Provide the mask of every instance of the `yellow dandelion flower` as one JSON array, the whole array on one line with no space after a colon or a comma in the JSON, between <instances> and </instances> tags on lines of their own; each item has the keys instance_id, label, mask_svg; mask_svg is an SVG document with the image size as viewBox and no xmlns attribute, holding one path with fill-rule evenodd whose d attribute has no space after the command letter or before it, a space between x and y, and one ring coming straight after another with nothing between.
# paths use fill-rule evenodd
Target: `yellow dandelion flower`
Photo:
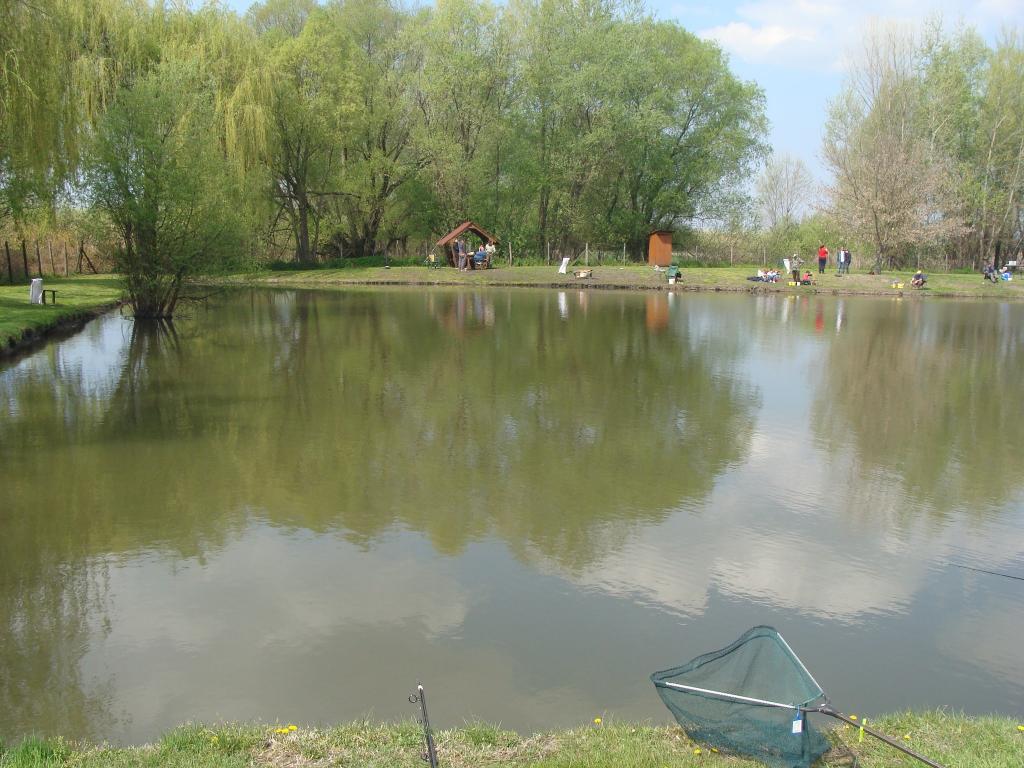
<instances>
[{"instance_id":1,"label":"yellow dandelion flower","mask_svg":"<svg viewBox=\"0 0 1024 768\"><path fill-rule=\"evenodd\" d=\"M858 720L857 715L853 714L852 714L848 716L850 720Z\"/></svg>"},{"instance_id":2,"label":"yellow dandelion flower","mask_svg":"<svg viewBox=\"0 0 1024 768\"><path fill-rule=\"evenodd\" d=\"M1024 725L1018 725L1017 727L1018 731L1020 731L1024 732Z\"/></svg>"},{"instance_id":3,"label":"yellow dandelion flower","mask_svg":"<svg viewBox=\"0 0 1024 768\"><path fill-rule=\"evenodd\" d=\"M291 724L287 726L287 731L293 732L297 730L298 729L296 725Z\"/></svg>"},{"instance_id":4,"label":"yellow dandelion flower","mask_svg":"<svg viewBox=\"0 0 1024 768\"><path fill-rule=\"evenodd\" d=\"M693 754L698 755L702 754L701 753L701 749L700 748L696 748L693 750Z\"/></svg>"},{"instance_id":5,"label":"yellow dandelion flower","mask_svg":"<svg viewBox=\"0 0 1024 768\"><path fill-rule=\"evenodd\" d=\"M905 741L906 740L909 741L911 737L910 733L906 733L903 737Z\"/></svg>"},{"instance_id":6,"label":"yellow dandelion flower","mask_svg":"<svg viewBox=\"0 0 1024 768\"><path fill-rule=\"evenodd\" d=\"M596 724L599 725L603 722L601 717L595 717L593 721L595 725Z\"/></svg>"},{"instance_id":7,"label":"yellow dandelion flower","mask_svg":"<svg viewBox=\"0 0 1024 768\"><path fill-rule=\"evenodd\" d=\"M711 750L712 753L716 753L716 754L720 751L716 748L712 747Z\"/></svg>"}]
</instances>

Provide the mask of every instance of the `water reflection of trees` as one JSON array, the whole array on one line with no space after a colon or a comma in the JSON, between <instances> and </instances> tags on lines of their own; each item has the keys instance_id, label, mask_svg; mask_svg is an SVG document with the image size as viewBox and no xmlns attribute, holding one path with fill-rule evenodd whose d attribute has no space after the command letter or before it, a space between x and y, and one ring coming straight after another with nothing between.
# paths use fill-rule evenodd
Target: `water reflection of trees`
<instances>
[{"instance_id":1,"label":"water reflection of trees","mask_svg":"<svg viewBox=\"0 0 1024 768\"><path fill-rule=\"evenodd\" d=\"M860 310L843 329L842 338L830 346L811 415L814 431L833 454L852 448L857 475L867 481L874 470L898 476L908 494L928 502L927 507L942 514L958 507L977 515L1004 503L1020 489L1018 463L1024 444L1024 425L1015 394L1024 370L1024 327L1018 306L991 304L953 304L936 305L871 302L859 306Z\"/></svg>"},{"instance_id":2,"label":"water reflection of trees","mask_svg":"<svg viewBox=\"0 0 1024 768\"><path fill-rule=\"evenodd\" d=\"M9 406L0 416L0 463L4 473L0 570L0 711L17 714L14 733L57 723L76 735L102 734L113 717L104 689L82 679L82 660L96 634L103 635L109 600L104 578L108 559L147 553L202 560L259 514L277 525L336 532L365 545L394 525L422 531L441 553L456 553L474 539L496 535L524 560L538 557L573 572L592 564L641 524L659 521L677 504L706 496L719 474L746 452L756 397L704 342L693 344L684 331L648 333L642 298L572 296L564 318L554 294L368 292L326 297L308 293L258 292L233 298L172 328L124 322L124 350L110 356L118 372L104 388L49 347L2 381Z\"/></svg>"},{"instance_id":3,"label":"water reflection of trees","mask_svg":"<svg viewBox=\"0 0 1024 768\"><path fill-rule=\"evenodd\" d=\"M426 532L440 551L455 552L476 537L495 532L521 553L533 547L569 567L595 558L601 523L657 519L681 500L706 495L718 473L745 451L754 399L737 379L713 371L708 351L692 348L678 334L653 337L643 328L644 304L620 301L566 323L556 309L555 296L447 293L351 294L329 303L301 294L257 294L245 308L248 319L234 318L222 324L224 334L254 336L248 339L219 336L217 355L200 343L185 346L193 376L187 387L217 401L217 410L198 419L216 434L207 457L222 483L229 477L237 501L264 509L277 520L317 530L341 528L352 539L364 542L397 523ZM183 391L168 391L185 409L198 410ZM240 370L248 372L240 393L218 392L238 386ZM149 362L150 375L159 376L163 358Z\"/></svg>"},{"instance_id":4,"label":"water reflection of trees","mask_svg":"<svg viewBox=\"0 0 1024 768\"><path fill-rule=\"evenodd\" d=\"M310 293L253 293L178 328L134 325L116 388L102 395L81 398L70 380L60 397L47 401L37 395L63 376L58 363L13 383L12 398L35 404L0 419L1 458L25 475L13 492L18 509L39 505L56 515L81 510L80 524L120 550L168 545L187 557L198 553L247 507L266 510L275 520L320 530L339 528L364 542L397 522L427 532L441 551L454 552L479 535L495 532L520 550L533 545L566 564L589 561L588 539L598 524L619 519L655 518L681 501L705 495L722 469L743 456L755 399L746 385L720 367L707 344L690 344L685 334L648 334L644 303L631 297L605 297L598 312L573 299L573 317L563 321L552 294L365 293L323 300ZM71 439L40 446L38 436L69 435ZM79 409L74 423L66 425L65 407L69 402Z\"/></svg>"}]
</instances>

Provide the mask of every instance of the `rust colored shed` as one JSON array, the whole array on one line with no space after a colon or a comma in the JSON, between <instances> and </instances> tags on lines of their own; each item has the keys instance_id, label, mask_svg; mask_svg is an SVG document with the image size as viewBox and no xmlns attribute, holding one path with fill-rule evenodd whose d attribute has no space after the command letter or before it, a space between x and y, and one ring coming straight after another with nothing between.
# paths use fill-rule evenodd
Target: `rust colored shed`
<instances>
[{"instance_id":1,"label":"rust colored shed","mask_svg":"<svg viewBox=\"0 0 1024 768\"><path fill-rule=\"evenodd\" d=\"M668 230L655 230L649 235L648 254L648 261L649 265L666 267L672 264L672 231Z\"/></svg>"}]
</instances>

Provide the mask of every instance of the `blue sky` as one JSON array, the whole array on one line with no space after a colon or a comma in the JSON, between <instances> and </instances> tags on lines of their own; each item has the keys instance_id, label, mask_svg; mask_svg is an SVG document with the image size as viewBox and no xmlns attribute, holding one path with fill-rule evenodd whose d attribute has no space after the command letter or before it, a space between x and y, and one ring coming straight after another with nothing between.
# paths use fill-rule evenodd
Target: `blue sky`
<instances>
[{"instance_id":1,"label":"blue sky","mask_svg":"<svg viewBox=\"0 0 1024 768\"><path fill-rule=\"evenodd\" d=\"M776 152L792 154L804 160L815 175L824 182L825 174L819 159L821 131L829 100L837 94L842 84L844 61L855 48L865 27L875 21L892 21L916 25L931 15L940 15L949 29L962 22L974 27L991 40L1009 23L1024 28L1024 0L860 0L851 3L832 0L757 0L704 3L687 0L646 0L648 6L659 18L675 20L703 38L716 40L729 55L733 71L744 79L756 81L765 91L771 128L770 141ZM226 0L227 5L242 11L249 6L250 0Z\"/></svg>"},{"instance_id":2,"label":"blue sky","mask_svg":"<svg viewBox=\"0 0 1024 768\"><path fill-rule=\"evenodd\" d=\"M939 15L949 30L961 23L972 26L992 41L1006 25L1024 26L1024 0L860 0L856 2L839 2L832 0L752 0L745 2L702 3L685 0L649 0L658 17L680 21L683 26L704 38L716 40L729 55L732 68L740 77L758 82L765 91L771 127L770 141L776 152L790 153L804 160L815 175L824 181L825 174L818 156L828 103L841 89L845 61L855 52L866 26L878 22L893 22L918 26L928 17Z\"/></svg>"}]
</instances>

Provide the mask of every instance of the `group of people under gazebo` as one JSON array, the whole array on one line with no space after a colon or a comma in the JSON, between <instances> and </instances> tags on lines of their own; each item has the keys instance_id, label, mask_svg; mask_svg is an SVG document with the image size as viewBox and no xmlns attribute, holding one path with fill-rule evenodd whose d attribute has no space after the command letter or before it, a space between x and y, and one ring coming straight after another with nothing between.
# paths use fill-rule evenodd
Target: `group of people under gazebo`
<instances>
[{"instance_id":1,"label":"group of people under gazebo","mask_svg":"<svg viewBox=\"0 0 1024 768\"><path fill-rule=\"evenodd\" d=\"M496 240L493 236L470 221L465 221L438 241L437 245L445 249L449 265L456 267L462 270L489 268L496 252ZM478 247L474 251L467 240L466 234L475 235L479 241Z\"/></svg>"}]
</instances>

